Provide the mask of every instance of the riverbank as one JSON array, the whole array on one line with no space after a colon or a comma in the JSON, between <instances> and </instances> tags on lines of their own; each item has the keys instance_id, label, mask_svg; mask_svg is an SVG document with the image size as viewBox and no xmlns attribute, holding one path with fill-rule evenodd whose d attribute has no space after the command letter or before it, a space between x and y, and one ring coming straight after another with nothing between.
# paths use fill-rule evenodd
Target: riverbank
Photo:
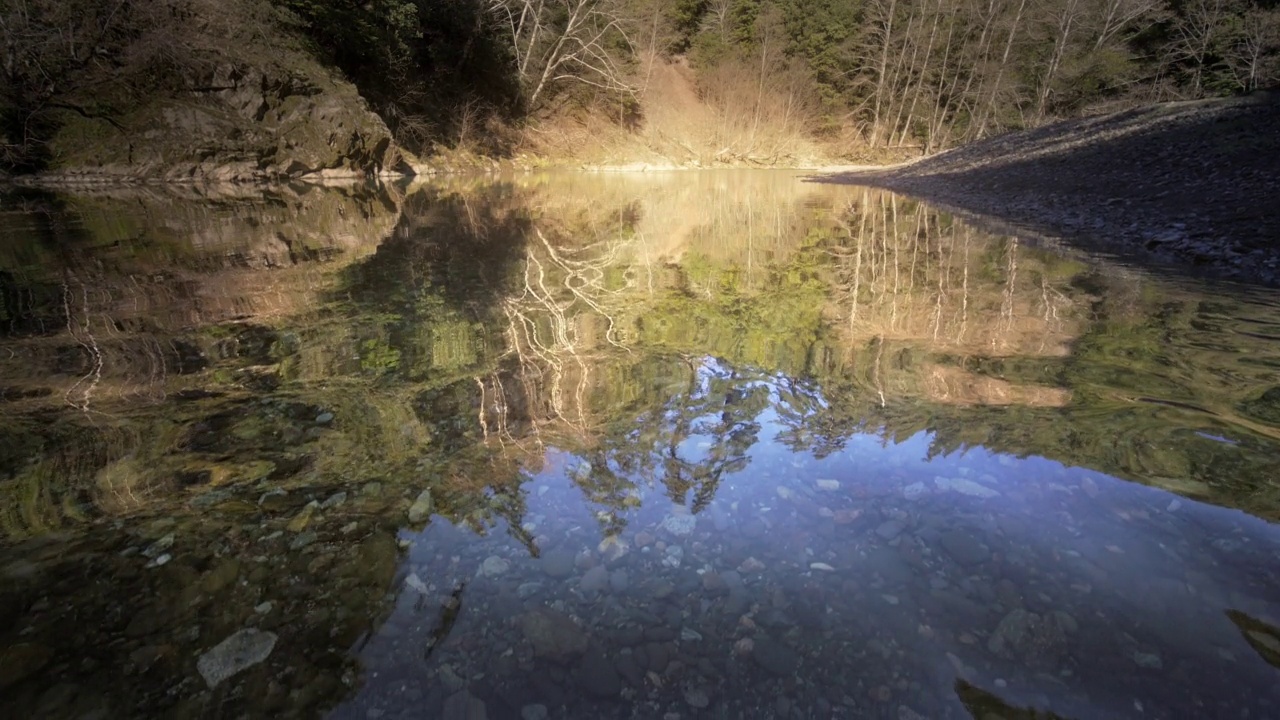
<instances>
[{"instance_id":1,"label":"riverbank","mask_svg":"<svg viewBox=\"0 0 1280 720\"><path fill-rule=\"evenodd\" d=\"M884 168L827 175L821 181L873 185L916 196L955 210L990 217L1034 233L1059 237L1090 250L1110 253L1134 262L1167 265L1196 273L1280 287L1280 122L1280 91L1230 99L1162 104L1111 114L1072 120L978 142L913 163Z\"/></svg>"}]
</instances>

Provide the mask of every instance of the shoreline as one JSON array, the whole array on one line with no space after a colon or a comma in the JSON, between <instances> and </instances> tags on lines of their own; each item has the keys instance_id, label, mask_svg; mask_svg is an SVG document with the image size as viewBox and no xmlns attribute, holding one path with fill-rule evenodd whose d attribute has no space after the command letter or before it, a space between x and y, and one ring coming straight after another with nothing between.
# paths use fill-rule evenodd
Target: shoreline
<instances>
[{"instance_id":1,"label":"shoreline","mask_svg":"<svg viewBox=\"0 0 1280 720\"><path fill-rule=\"evenodd\" d=\"M75 193L134 188L224 191L290 185L340 187L372 185L405 186L452 177L494 177L566 172L619 175L753 170L804 173L804 182L869 185L920 198L976 222L1000 225L1148 267L1280 287L1280 149L1280 102L1280 93L1270 92L1226 100L1170 103L1069 121L996 137L929 156L888 164L819 163L767 166L748 164L709 165L639 162L594 165L522 155L514 159L440 157L440 165L416 161L409 172L384 171L375 175L329 171L282 177L230 177L155 175L78 171L0 177L0 187Z\"/></svg>"},{"instance_id":2,"label":"shoreline","mask_svg":"<svg viewBox=\"0 0 1280 720\"><path fill-rule=\"evenodd\" d=\"M1270 92L1218 101L1155 105L1118 113L1067 121L1032 130L1000 136L897 167L829 174L814 181L872 185L994 220L1144 266L1280 288L1280 122L1280 93Z\"/></svg>"},{"instance_id":3,"label":"shoreline","mask_svg":"<svg viewBox=\"0 0 1280 720\"><path fill-rule=\"evenodd\" d=\"M413 173L387 172L371 175L347 172L277 177L234 177L220 178L204 176L174 177L97 172L45 173L0 176L0 189L16 187L53 191L85 189L143 187L269 187L293 184L345 187L373 183L413 183L443 177L488 175L493 176L512 173L529 174L541 172L577 172L589 174L633 174L679 172L768 171L814 173L805 180L821 180L832 174L886 172L907 166L917 161L883 165L828 163L765 166L757 165L719 165L709 166L649 163L645 162L600 165L569 162L517 163L501 160L488 163L439 168L419 168Z\"/></svg>"}]
</instances>

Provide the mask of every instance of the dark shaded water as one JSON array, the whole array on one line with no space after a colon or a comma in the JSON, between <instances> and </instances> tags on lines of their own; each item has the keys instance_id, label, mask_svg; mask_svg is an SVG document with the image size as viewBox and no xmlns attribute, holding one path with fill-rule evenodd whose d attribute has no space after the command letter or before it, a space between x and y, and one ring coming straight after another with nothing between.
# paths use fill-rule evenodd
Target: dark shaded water
<instances>
[{"instance_id":1,"label":"dark shaded water","mask_svg":"<svg viewBox=\"0 0 1280 720\"><path fill-rule=\"evenodd\" d=\"M742 172L628 176L555 176L381 190L291 188L184 197L144 189L68 197L23 193L0 197L0 711L5 717L670 718L1263 718L1280 716L1280 490L1280 300L1260 290L1163 278L1036 240L992 234L911 200L867 189L803 183L792 173Z\"/></svg>"}]
</instances>

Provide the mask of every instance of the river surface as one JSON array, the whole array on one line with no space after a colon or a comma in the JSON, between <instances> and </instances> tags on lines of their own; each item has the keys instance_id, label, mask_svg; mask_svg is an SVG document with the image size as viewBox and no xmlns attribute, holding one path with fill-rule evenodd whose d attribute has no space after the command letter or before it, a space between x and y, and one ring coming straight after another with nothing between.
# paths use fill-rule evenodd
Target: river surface
<instances>
[{"instance_id":1,"label":"river surface","mask_svg":"<svg viewBox=\"0 0 1280 720\"><path fill-rule=\"evenodd\" d=\"M996 229L876 189L809 182L792 172L742 171L627 175L545 175L382 188L124 189L63 196L13 190L0 199L0 716L18 718L765 718L1280 718L1280 300L1274 292L1162 275Z\"/></svg>"}]
</instances>

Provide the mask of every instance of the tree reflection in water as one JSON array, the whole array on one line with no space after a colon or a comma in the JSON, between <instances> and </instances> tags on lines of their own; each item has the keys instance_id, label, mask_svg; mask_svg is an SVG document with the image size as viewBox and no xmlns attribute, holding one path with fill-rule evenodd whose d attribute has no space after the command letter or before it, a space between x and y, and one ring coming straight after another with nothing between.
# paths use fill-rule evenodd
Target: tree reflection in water
<instances>
[{"instance_id":1,"label":"tree reflection in water","mask_svg":"<svg viewBox=\"0 0 1280 720\"><path fill-rule=\"evenodd\" d=\"M994 633L1009 599L978 592L998 580L1120 588L1125 574L1076 546L1133 523L1130 539L1190 542L1213 528L1238 567L1254 568L1261 539L1271 526L1192 502L1197 499L1275 520L1280 504L1270 473L1280 462L1276 380L1280 311L1267 296L1164 279L1018 237L991 233L912 200L868 189L804 184L783 173L711 173L658 177L531 177L509 182L460 181L409 188L281 189L179 199L148 189L74 197L24 197L0 247L0 401L0 526L5 584L0 596L5 701L15 712L57 718L100 707L117 716L228 713L310 716L412 671L417 682L462 657L484 657L502 622L544 601L577 607L609 651L618 601L606 602L588 565L625 599L632 584L649 594L627 606L650 627L735 610L724 628L707 619L702 642L774 639L779 667L799 647L811 686L828 670L866 669L865 638L903 643L924 631L858 604L881 628L826 610L841 601L912 604L948 633L925 570L955 560L938 537L981 569L950 569L946 587L972 586L973 633ZM267 660L218 690L196 683L194 659L245 625L281 636ZM903 671L938 708L960 711L986 682L954 698L952 674L934 684L928 648L902 644ZM1248 583L1184 547L1197 582L1257 599L1275 595L1262 569ZM719 648L712 670L816 704L793 683L760 679L754 655ZM1252 604L1229 616L1246 644L1269 663L1275 618ZM662 668L639 691L682 704L685 689ZM986 473L1000 480L1001 510L970 504ZM549 595L543 568L569 549L561 595ZM1174 491L1192 508L1179 517L1163 495L1107 476ZM395 632L414 640L414 665L396 665ZM405 512L426 490L432 512L405 528ZM966 537L996 522L1004 540L964 545ZM912 570L856 569L900 554ZM812 489L816 471L839 475L838 492ZM774 563L758 577L736 570L758 554ZM902 495L918 481L930 494L913 506ZM861 690L852 708L882 694L879 685ZM887 589L893 576L915 591Z\"/></svg>"}]
</instances>

